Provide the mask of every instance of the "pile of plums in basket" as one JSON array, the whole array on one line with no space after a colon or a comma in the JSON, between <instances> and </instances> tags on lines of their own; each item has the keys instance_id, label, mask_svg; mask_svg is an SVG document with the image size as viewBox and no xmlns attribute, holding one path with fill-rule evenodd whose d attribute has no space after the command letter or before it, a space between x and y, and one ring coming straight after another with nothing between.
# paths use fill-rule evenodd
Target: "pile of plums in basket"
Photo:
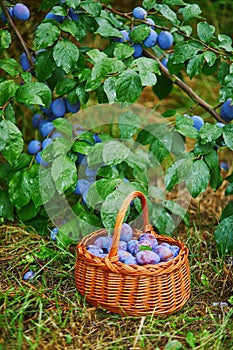
<instances>
[{"instance_id":1,"label":"pile of plums in basket","mask_svg":"<svg viewBox=\"0 0 233 350\"><path fill-rule=\"evenodd\" d=\"M126 264L131 265L136 265L157 264L161 262L166 262L174 258L179 254L180 248L176 245L171 245L166 242L159 243L154 234L149 232L141 233L138 239L133 239L133 231L130 225L124 222L121 229L119 244L118 249L118 253L119 261ZM102 258L106 257L110 250L112 245L112 241L113 237L110 235L108 236L100 236L92 243L94 244L87 245L88 252L98 257Z\"/></svg>"}]
</instances>

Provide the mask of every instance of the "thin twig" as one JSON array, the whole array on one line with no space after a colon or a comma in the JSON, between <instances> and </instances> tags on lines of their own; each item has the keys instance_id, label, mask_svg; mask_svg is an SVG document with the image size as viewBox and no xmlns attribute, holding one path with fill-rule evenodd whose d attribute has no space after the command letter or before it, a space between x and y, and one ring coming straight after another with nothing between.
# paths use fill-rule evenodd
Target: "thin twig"
<instances>
[{"instance_id":1,"label":"thin twig","mask_svg":"<svg viewBox=\"0 0 233 350\"><path fill-rule=\"evenodd\" d=\"M170 74L168 70L160 61L157 57L147 50L144 50L144 55L157 61L159 65L161 71L164 76L170 80L175 84L182 90L199 105L212 115L216 120L225 124L227 123L221 118L221 117L213 108L212 106L198 96L190 87L174 74Z\"/></svg>"},{"instance_id":2,"label":"thin twig","mask_svg":"<svg viewBox=\"0 0 233 350\"><path fill-rule=\"evenodd\" d=\"M32 66L34 65L34 63L32 59L32 56L29 51L25 42L17 28L14 23L11 17L7 7L4 2L4 0L0 0L0 4L5 15L9 24L13 29L21 44L26 54L29 61Z\"/></svg>"}]
</instances>

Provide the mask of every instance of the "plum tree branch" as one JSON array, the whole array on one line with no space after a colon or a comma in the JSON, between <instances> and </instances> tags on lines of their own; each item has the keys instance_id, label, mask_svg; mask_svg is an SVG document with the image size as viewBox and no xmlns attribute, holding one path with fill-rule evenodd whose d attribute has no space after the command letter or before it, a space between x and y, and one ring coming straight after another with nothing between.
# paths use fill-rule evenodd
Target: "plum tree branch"
<instances>
[{"instance_id":1,"label":"plum tree branch","mask_svg":"<svg viewBox=\"0 0 233 350\"><path fill-rule=\"evenodd\" d=\"M170 80L175 84L182 90L199 105L212 115L216 120L225 124L227 124L215 110L214 108L196 94L190 87L174 74L170 74L168 70L160 61L157 57L147 50L144 50L144 55L149 58L151 58L157 61L159 65L161 71L164 76Z\"/></svg>"},{"instance_id":2,"label":"plum tree branch","mask_svg":"<svg viewBox=\"0 0 233 350\"><path fill-rule=\"evenodd\" d=\"M21 44L26 54L29 61L32 66L34 65L34 63L32 59L32 56L29 51L25 42L17 28L14 23L11 17L6 5L5 6L4 0L0 0L0 4L5 15L9 24L13 29Z\"/></svg>"}]
</instances>

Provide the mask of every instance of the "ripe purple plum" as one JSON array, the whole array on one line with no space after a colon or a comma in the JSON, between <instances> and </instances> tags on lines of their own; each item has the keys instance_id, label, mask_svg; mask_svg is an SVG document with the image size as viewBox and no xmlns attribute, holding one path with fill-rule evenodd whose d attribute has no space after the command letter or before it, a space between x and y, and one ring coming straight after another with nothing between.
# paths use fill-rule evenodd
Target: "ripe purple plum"
<instances>
[{"instance_id":1,"label":"ripe purple plum","mask_svg":"<svg viewBox=\"0 0 233 350\"><path fill-rule=\"evenodd\" d=\"M139 250L139 241L135 239L131 240L127 243L127 249L132 255L136 255L136 254Z\"/></svg>"},{"instance_id":2,"label":"ripe purple plum","mask_svg":"<svg viewBox=\"0 0 233 350\"><path fill-rule=\"evenodd\" d=\"M20 60L20 64L22 68L24 71L28 71L31 67L31 63L29 61L25 52L24 52L20 55L19 62ZM35 61L34 57L32 57L32 60Z\"/></svg>"},{"instance_id":3,"label":"ripe purple plum","mask_svg":"<svg viewBox=\"0 0 233 350\"><path fill-rule=\"evenodd\" d=\"M118 38L118 41L121 42L126 42L130 41L129 32L126 30L122 30L120 31L123 37L124 38Z\"/></svg>"},{"instance_id":4,"label":"ripe purple plum","mask_svg":"<svg viewBox=\"0 0 233 350\"><path fill-rule=\"evenodd\" d=\"M160 260L161 260L159 255L153 251L149 250L141 250L143 251L139 251L136 255L136 260L139 265L154 264L156 264L160 262Z\"/></svg>"},{"instance_id":5,"label":"ripe purple plum","mask_svg":"<svg viewBox=\"0 0 233 350\"><path fill-rule=\"evenodd\" d=\"M55 227L51 230L50 235L51 239L55 241L56 239L57 241L57 236L59 232L59 229L56 227Z\"/></svg>"},{"instance_id":6,"label":"ripe purple plum","mask_svg":"<svg viewBox=\"0 0 233 350\"><path fill-rule=\"evenodd\" d=\"M147 24L150 25L151 28L154 29L155 29L154 25L155 27L155 23L153 19L151 18L147 18L146 21Z\"/></svg>"},{"instance_id":7,"label":"ripe purple plum","mask_svg":"<svg viewBox=\"0 0 233 350\"><path fill-rule=\"evenodd\" d=\"M151 233L144 233L140 235L139 240L140 243L144 241L148 241L150 244L151 248L155 251L158 245L158 242L154 235Z\"/></svg>"},{"instance_id":8,"label":"ripe purple plum","mask_svg":"<svg viewBox=\"0 0 233 350\"><path fill-rule=\"evenodd\" d=\"M43 149L49 145L52 144L52 139L50 138L45 138L42 143L42 149Z\"/></svg>"},{"instance_id":9,"label":"ripe purple plum","mask_svg":"<svg viewBox=\"0 0 233 350\"><path fill-rule=\"evenodd\" d=\"M124 263L127 258L132 257L133 257L131 253L127 251L123 250L118 250L118 255L119 261Z\"/></svg>"},{"instance_id":10,"label":"ripe purple plum","mask_svg":"<svg viewBox=\"0 0 233 350\"><path fill-rule=\"evenodd\" d=\"M37 164L41 165L45 167L46 167L50 164L49 163L45 161L42 157L42 153L40 150L36 155L35 159Z\"/></svg>"},{"instance_id":11,"label":"ripe purple plum","mask_svg":"<svg viewBox=\"0 0 233 350\"><path fill-rule=\"evenodd\" d=\"M143 20L145 19L147 15L147 11L143 8L138 6L139 7L134 8L132 12L133 16L135 19L139 19Z\"/></svg>"},{"instance_id":12,"label":"ripe purple plum","mask_svg":"<svg viewBox=\"0 0 233 350\"><path fill-rule=\"evenodd\" d=\"M152 29L150 29L150 33L147 38L143 41L144 46L148 47L148 48L152 47L156 45L158 39L158 35L157 32Z\"/></svg>"},{"instance_id":13,"label":"ripe purple plum","mask_svg":"<svg viewBox=\"0 0 233 350\"><path fill-rule=\"evenodd\" d=\"M127 243L124 241L119 241L118 249L120 250L124 250L127 251Z\"/></svg>"},{"instance_id":14,"label":"ripe purple plum","mask_svg":"<svg viewBox=\"0 0 233 350\"><path fill-rule=\"evenodd\" d=\"M52 14L54 13L49 12L45 17L45 19L52 19L60 23L64 20L65 17L60 15Z\"/></svg>"},{"instance_id":15,"label":"ripe purple plum","mask_svg":"<svg viewBox=\"0 0 233 350\"><path fill-rule=\"evenodd\" d=\"M90 182L88 180L84 179L79 179L76 185L76 187L74 191L74 193L78 195L82 195L88 188L89 190L90 184Z\"/></svg>"},{"instance_id":16,"label":"ripe purple plum","mask_svg":"<svg viewBox=\"0 0 233 350\"><path fill-rule=\"evenodd\" d=\"M40 141L38 140L31 140L28 145L28 153L32 155L34 155L38 153L41 149L42 146Z\"/></svg>"},{"instance_id":17,"label":"ripe purple plum","mask_svg":"<svg viewBox=\"0 0 233 350\"><path fill-rule=\"evenodd\" d=\"M79 20L79 16L78 15L73 8L69 8L68 15L73 21L78 21Z\"/></svg>"},{"instance_id":18,"label":"ripe purple plum","mask_svg":"<svg viewBox=\"0 0 233 350\"><path fill-rule=\"evenodd\" d=\"M180 248L176 245L171 245L170 248L172 252L174 257L175 257L179 254Z\"/></svg>"},{"instance_id":19,"label":"ripe purple plum","mask_svg":"<svg viewBox=\"0 0 233 350\"><path fill-rule=\"evenodd\" d=\"M123 223L122 226L120 236L120 240L125 241L126 243L130 241L131 240L132 240L133 235L133 231L130 225L126 223Z\"/></svg>"},{"instance_id":20,"label":"ripe purple plum","mask_svg":"<svg viewBox=\"0 0 233 350\"><path fill-rule=\"evenodd\" d=\"M98 255L103 254L103 249L102 249L99 247L95 245L88 245L87 248L88 251L92 254L96 256L100 256Z\"/></svg>"},{"instance_id":21,"label":"ripe purple plum","mask_svg":"<svg viewBox=\"0 0 233 350\"><path fill-rule=\"evenodd\" d=\"M24 21L29 19L30 17L30 12L27 6L21 3L17 3L13 8L13 13L15 18L19 20L23 20Z\"/></svg>"},{"instance_id":22,"label":"ripe purple plum","mask_svg":"<svg viewBox=\"0 0 233 350\"><path fill-rule=\"evenodd\" d=\"M125 258L124 263L128 265L137 265L137 261L135 257L133 256L129 256Z\"/></svg>"},{"instance_id":23,"label":"ripe purple plum","mask_svg":"<svg viewBox=\"0 0 233 350\"><path fill-rule=\"evenodd\" d=\"M173 35L168 31L161 31L158 36L158 45L161 49L165 50L169 49L172 45L174 40Z\"/></svg>"},{"instance_id":24,"label":"ripe purple plum","mask_svg":"<svg viewBox=\"0 0 233 350\"><path fill-rule=\"evenodd\" d=\"M172 251L169 247L160 244L157 248L157 253L159 256L162 262L163 261L168 261L172 259L174 257Z\"/></svg>"},{"instance_id":25,"label":"ripe purple plum","mask_svg":"<svg viewBox=\"0 0 233 350\"><path fill-rule=\"evenodd\" d=\"M36 128L40 127L39 126L40 121L44 118L43 117L42 115L37 113L38 114L33 115L32 120L32 125Z\"/></svg>"},{"instance_id":26,"label":"ripe purple plum","mask_svg":"<svg viewBox=\"0 0 233 350\"><path fill-rule=\"evenodd\" d=\"M204 123L203 119L199 116L194 115L194 116L191 117L191 118L194 122L193 126L199 131L204 124Z\"/></svg>"}]
</instances>

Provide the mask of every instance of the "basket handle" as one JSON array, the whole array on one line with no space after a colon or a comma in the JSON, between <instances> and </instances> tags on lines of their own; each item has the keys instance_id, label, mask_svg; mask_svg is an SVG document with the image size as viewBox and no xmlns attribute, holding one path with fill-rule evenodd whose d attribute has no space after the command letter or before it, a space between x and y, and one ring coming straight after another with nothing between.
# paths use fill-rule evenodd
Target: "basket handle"
<instances>
[{"instance_id":1,"label":"basket handle","mask_svg":"<svg viewBox=\"0 0 233 350\"><path fill-rule=\"evenodd\" d=\"M120 208L117 216L113 235L113 239L112 244L108 257L115 257L117 254L120 237L121 230L124 220L127 209L133 199L139 197L142 206L143 228L145 232L150 230L153 226L149 225L148 216L148 208L145 195L142 192L138 191L133 191L125 198Z\"/></svg>"}]
</instances>

